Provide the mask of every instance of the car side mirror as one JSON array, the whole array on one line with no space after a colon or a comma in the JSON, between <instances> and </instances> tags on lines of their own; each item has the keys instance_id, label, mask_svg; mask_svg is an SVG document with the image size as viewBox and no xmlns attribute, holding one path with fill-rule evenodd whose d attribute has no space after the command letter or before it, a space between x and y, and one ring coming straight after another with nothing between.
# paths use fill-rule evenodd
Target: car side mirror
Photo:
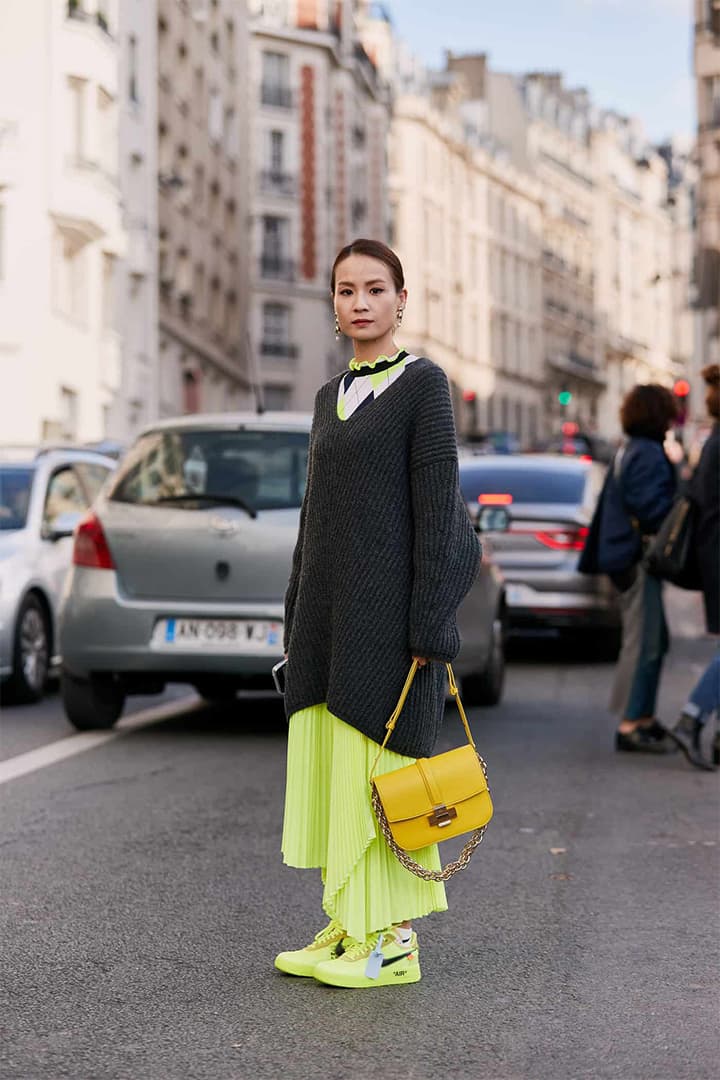
<instances>
[{"instance_id":1,"label":"car side mirror","mask_svg":"<svg viewBox=\"0 0 720 1080\"><path fill-rule=\"evenodd\" d=\"M82 512L74 511L67 511L57 515L49 522L44 531L45 538L53 542L73 535L76 527L83 516Z\"/></svg>"},{"instance_id":2,"label":"car side mirror","mask_svg":"<svg viewBox=\"0 0 720 1080\"><path fill-rule=\"evenodd\" d=\"M506 507L500 506L485 505L480 507L476 516L475 525L476 530L481 533L492 532L506 532L509 528L511 519L510 514Z\"/></svg>"}]
</instances>

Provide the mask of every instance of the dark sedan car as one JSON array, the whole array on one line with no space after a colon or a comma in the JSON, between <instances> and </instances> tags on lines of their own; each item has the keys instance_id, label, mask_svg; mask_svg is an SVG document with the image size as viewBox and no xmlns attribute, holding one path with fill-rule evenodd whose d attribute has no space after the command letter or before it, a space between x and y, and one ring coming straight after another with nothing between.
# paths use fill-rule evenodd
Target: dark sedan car
<instances>
[{"instance_id":1,"label":"dark sedan car","mask_svg":"<svg viewBox=\"0 0 720 1080\"><path fill-rule=\"evenodd\" d=\"M506 505L511 515L510 529L493 539L494 557L505 578L510 630L547 629L572 632L574 636L586 635L596 654L615 656L620 645L620 619L614 591L605 576L589 577L578 573L577 565L604 476L604 467L595 462L579 458L540 455L462 457L460 463L461 488L471 513L483 505Z\"/></svg>"}]
</instances>

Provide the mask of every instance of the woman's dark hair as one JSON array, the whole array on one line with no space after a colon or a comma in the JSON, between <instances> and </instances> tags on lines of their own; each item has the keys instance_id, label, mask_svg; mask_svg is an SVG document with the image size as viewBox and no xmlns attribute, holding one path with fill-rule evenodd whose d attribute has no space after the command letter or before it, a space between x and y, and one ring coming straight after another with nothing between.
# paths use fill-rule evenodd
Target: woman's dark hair
<instances>
[{"instance_id":1,"label":"woman's dark hair","mask_svg":"<svg viewBox=\"0 0 720 1080\"><path fill-rule=\"evenodd\" d=\"M706 399L706 403L709 414L715 418L720 420L720 365L716 364L711 364L702 369L700 373L707 386Z\"/></svg>"},{"instance_id":2,"label":"woman's dark hair","mask_svg":"<svg viewBox=\"0 0 720 1080\"><path fill-rule=\"evenodd\" d=\"M620 419L623 430L629 436L639 436L662 440L670 425L677 415L677 407L672 392L661 384L640 384L632 388L625 397L620 408Z\"/></svg>"},{"instance_id":3,"label":"woman's dark hair","mask_svg":"<svg viewBox=\"0 0 720 1080\"><path fill-rule=\"evenodd\" d=\"M339 264L353 254L363 255L374 258L382 262L388 267L398 293L404 288L404 274L400 260L390 247L379 241L360 238L343 247L336 257L332 267L331 280L331 293L335 292L335 285L336 271Z\"/></svg>"}]
</instances>

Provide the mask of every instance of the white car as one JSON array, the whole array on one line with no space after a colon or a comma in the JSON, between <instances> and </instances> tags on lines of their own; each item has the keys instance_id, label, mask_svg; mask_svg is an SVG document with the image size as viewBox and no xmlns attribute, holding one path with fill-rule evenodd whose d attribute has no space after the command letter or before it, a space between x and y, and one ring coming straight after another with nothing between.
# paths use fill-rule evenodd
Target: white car
<instances>
[{"instance_id":1,"label":"white car","mask_svg":"<svg viewBox=\"0 0 720 1080\"><path fill-rule=\"evenodd\" d=\"M0 447L0 677L4 698L19 702L37 701L42 697L49 672L57 663L57 620L59 603L65 579L71 564L73 530L90 506L106 479L117 466L114 460L91 450L64 448L31 449Z\"/></svg>"}]
</instances>

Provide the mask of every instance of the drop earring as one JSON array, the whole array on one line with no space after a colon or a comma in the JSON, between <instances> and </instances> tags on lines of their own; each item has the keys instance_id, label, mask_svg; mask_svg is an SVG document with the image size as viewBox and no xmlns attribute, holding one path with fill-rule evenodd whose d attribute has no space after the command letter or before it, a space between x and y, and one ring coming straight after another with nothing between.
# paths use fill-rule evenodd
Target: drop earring
<instances>
[{"instance_id":1,"label":"drop earring","mask_svg":"<svg viewBox=\"0 0 720 1080\"><path fill-rule=\"evenodd\" d=\"M336 341L340 340L341 333L341 329L338 320L337 313L335 313L334 326L335 337Z\"/></svg>"},{"instance_id":2,"label":"drop earring","mask_svg":"<svg viewBox=\"0 0 720 1080\"><path fill-rule=\"evenodd\" d=\"M397 321L397 325L400 326L402 322L404 311L403 307L397 310L396 315Z\"/></svg>"}]
</instances>

